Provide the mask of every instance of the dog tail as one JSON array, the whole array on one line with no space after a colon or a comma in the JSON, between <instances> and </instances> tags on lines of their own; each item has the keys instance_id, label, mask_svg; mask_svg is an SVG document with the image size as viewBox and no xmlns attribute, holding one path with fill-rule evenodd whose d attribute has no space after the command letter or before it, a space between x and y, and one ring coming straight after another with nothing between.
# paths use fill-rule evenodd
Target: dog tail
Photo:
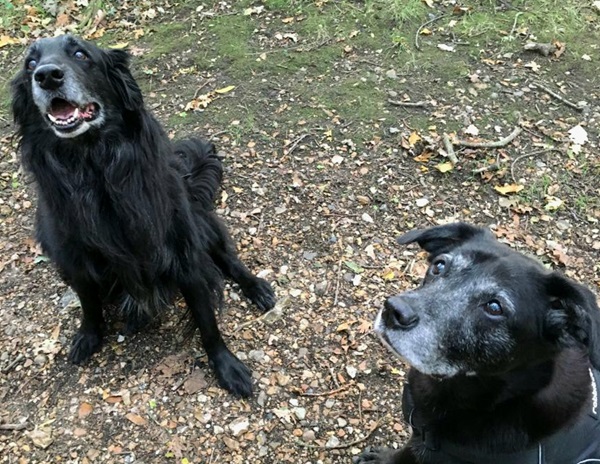
<instances>
[{"instance_id":1,"label":"dog tail","mask_svg":"<svg viewBox=\"0 0 600 464\"><path fill-rule=\"evenodd\" d=\"M187 186L189 196L192 202L207 210L211 210L221 183L223 172L222 161L218 158L214 144L197 138L183 140L177 141L174 146L174 151L180 158L183 164L183 176Z\"/></svg>"}]
</instances>

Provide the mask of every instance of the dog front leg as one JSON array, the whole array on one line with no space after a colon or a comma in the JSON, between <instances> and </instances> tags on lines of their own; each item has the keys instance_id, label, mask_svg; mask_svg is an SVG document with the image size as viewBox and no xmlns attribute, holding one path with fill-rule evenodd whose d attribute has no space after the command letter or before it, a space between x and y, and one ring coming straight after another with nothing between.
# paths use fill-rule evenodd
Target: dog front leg
<instances>
[{"instance_id":1,"label":"dog front leg","mask_svg":"<svg viewBox=\"0 0 600 464\"><path fill-rule=\"evenodd\" d=\"M182 285L180 289L195 322L200 331L203 346L206 351L211 366L215 372L219 385L235 395L243 397L248 397L252 395L252 385L251 372L227 347L220 333L215 316L215 309L211 303L211 293L206 282L200 280L196 282Z\"/></svg>"},{"instance_id":2,"label":"dog front leg","mask_svg":"<svg viewBox=\"0 0 600 464\"><path fill-rule=\"evenodd\" d=\"M353 464L422 464L420 460L419 462L410 448L405 447L400 450L382 447L376 447L374 448L370 447L366 449L359 455L353 459Z\"/></svg>"},{"instance_id":3,"label":"dog front leg","mask_svg":"<svg viewBox=\"0 0 600 464\"><path fill-rule=\"evenodd\" d=\"M82 318L79 330L73 340L71 349L69 355L69 360L75 364L80 364L88 360L91 355L100 349L102 342L102 334L104 323L101 300L99 292L99 286L93 282L75 279L71 279L70 284L73 289L79 297L82 310Z\"/></svg>"}]
</instances>

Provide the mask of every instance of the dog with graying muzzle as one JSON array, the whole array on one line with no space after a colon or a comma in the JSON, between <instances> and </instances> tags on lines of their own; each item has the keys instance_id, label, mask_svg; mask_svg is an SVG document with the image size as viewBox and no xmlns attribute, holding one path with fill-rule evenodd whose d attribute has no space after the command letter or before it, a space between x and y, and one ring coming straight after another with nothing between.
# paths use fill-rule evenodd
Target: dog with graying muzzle
<instances>
[{"instance_id":1,"label":"dog with graying muzzle","mask_svg":"<svg viewBox=\"0 0 600 464\"><path fill-rule=\"evenodd\" d=\"M429 267L420 287L387 299L374 324L374 330L389 349L411 366L402 399L404 417L412 429L412 437L399 451L388 448L368 448L353 461L360 464L569 464L600 463L600 417L598 409L598 390L600 386L600 313L594 294L585 287L498 242L489 230L464 223L456 223L409 232L398 239L400 244L418 243L428 254Z\"/></svg>"}]
</instances>

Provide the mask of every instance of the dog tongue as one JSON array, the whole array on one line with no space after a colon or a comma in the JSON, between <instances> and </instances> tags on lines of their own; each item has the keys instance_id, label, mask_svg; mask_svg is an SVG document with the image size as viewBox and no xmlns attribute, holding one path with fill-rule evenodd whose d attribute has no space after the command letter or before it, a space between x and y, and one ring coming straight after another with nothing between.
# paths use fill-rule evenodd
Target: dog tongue
<instances>
[{"instance_id":1,"label":"dog tongue","mask_svg":"<svg viewBox=\"0 0 600 464\"><path fill-rule=\"evenodd\" d=\"M57 98L52 101L51 112L52 116L58 119L64 119L64 120L68 119L72 116L76 109L76 107L65 100Z\"/></svg>"}]
</instances>

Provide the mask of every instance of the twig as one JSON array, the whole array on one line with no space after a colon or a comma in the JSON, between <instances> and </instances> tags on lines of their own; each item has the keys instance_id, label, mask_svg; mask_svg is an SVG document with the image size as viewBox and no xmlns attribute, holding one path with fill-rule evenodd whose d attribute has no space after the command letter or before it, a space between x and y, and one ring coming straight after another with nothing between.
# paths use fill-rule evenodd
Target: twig
<instances>
[{"instance_id":1,"label":"twig","mask_svg":"<svg viewBox=\"0 0 600 464\"><path fill-rule=\"evenodd\" d=\"M444 133L442 137L447 155L451 162L456 165L459 161L454 151L452 143L449 136L448 135Z\"/></svg>"},{"instance_id":2,"label":"twig","mask_svg":"<svg viewBox=\"0 0 600 464\"><path fill-rule=\"evenodd\" d=\"M524 12L517 12L515 16L514 22L510 33L509 35L512 36L514 33L515 32L518 20L518 17Z\"/></svg>"},{"instance_id":3,"label":"twig","mask_svg":"<svg viewBox=\"0 0 600 464\"><path fill-rule=\"evenodd\" d=\"M539 83L532 83L531 85L540 90L543 90L551 96L560 101L579 112L583 111L584 107L578 105L568 100L552 90Z\"/></svg>"},{"instance_id":4,"label":"twig","mask_svg":"<svg viewBox=\"0 0 600 464\"><path fill-rule=\"evenodd\" d=\"M298 396L313 397L331 396L346 390L351 386L353 385L353 383L349 383L345 385L336 389L325 392L311 393L307 392L297 391Z\"/></svg>"},{"instance_id":5,"label":"twig","mask_svg":"<svg viewBox=\"0 0 600 464\"><path fill-rule=\"evenodd\" d=\"M337 306L339 293L341 277L342 265L342 259L344 258L340 258L338 262L338 271L336 279L336 286L333 305L334 307Z\"/></svg>"},{"instance_id":6,"label":"twig","mask_svg":"<svg viewBox=\"0 0 600 464\"><path fill-rule=\"evenodd\" d=\"M436 21L446 16L445 14L442 14L426 22L420 26L417 30L415 37L415 48L420 51L419 38L420 33L422 29Z\"/></svg>"},{"instance_id":7,"label":"twig","mask_svg":"<svg viewBox=\"0 0 600 464\"><path fill-rule=\"evenodd\" d=\"M291 155L291 153L295 150L302 140L311 135L307 133L303 133L305 134L302 134L298 137L292 142L289 143L290 147L287 151L287 155Z\"/></svg>"},{"instance_id":8,"label":"twig","mask_svg":"<svg viewBox=\"0 0 600 464\"><path fill-rule=\"evenodd\" d=\"M395 106L412 107L423 107L428 106L428 102L424 101L414 102L409 102L397 101L389 99L388 98L388 103Z\"/></svg>"},{"instance_id":9,"label":"twig","mask_svg":"<svg viewBox=\"0 0 600 464\"><path fill-rule=\"evenodd\" d=\"M10 364L3 369L2 368L2 373L6 374L7 373L11 371L18 363L22 361L25 357L21 352Z\"/></svg>"},{"instance_id":10,"label":"twig","mask_svg":"<svg viewBox=\"0 0 600 464\"><path fill-rule=\"evenodd\" d=\"M300 446L310 449L326 450L345 449L355 446L369 439L370 437L380 425L380 421L377 421L371 428L363 438L352 441L347 443L343 443L339 445L333 446L312 445L305 442L299 439L296 439L295 442Z\"/></svg>"},{"instance_id":11,"label":"twig","mask_svg":"<svg viewBox=\"0 0 600 464\"><path fill-rule=\"evenodd\" d=\"M549 152L554 151L561 153L563 153L559 149L552 147L554 148L545 149L536 151L522 155L519 156L512 161L510 170L511 172L511 176L513 180L514 183L517 183L514 173L514 168L516 164L516 163L525 158Z\"/></svg>"},{"instance_id":12,"label":"twig","mask_svg":"<svg viewBox=\"0 0 600 464\"><path fill-rule=\"evenodd\" d=\"M493 163L476 169L473 169L472 173L474 174L478 174L489 171L495 171L500 170L500 164L496 162Z\"/></svg>"},{"instance_id":13,"label":"twig","mask_svg":"<svg viewBox=\"0 0 600 464\"><path fill-rule=\"evenodd\" d=\"M0 424L0 430L6 430L17 431L25 429L27 427L27 423L28 417L27 417L19 423L12 423Z\"/></svg>"},{"instance_id":14,"label":"twig","mask_svg":"<svg viewBox=\"0 0 600 464\"><path fill-rule=\"evenodd\" d=\"M522 131L521 127L518 127L513 130L513 132L506 137L502 139L495 142L473 142L461 140L455 140L452 144L469 148L499 148L503 147L507 145L519 135Z\"/></svg>"},{"instance_id":15,"label":"twig","mask_svg":"<svg viewBox=\"0 0 600 464\"><path fill-rule=\"evenodd\" d=\"M214 140L214 138L218 136L230 132L227 130L223 130L214 133L210 135L209 140L210 141Z\"/></svg>"}]
</instances>

